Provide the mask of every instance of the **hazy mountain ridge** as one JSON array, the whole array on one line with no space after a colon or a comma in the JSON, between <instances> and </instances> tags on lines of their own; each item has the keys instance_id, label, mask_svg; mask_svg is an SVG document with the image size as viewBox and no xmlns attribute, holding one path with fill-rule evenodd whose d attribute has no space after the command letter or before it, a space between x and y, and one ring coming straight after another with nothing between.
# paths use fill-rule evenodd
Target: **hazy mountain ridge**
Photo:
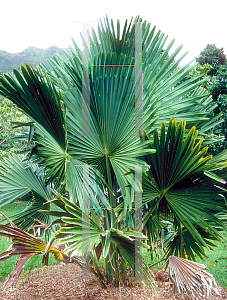
<instances>
[{"instance_id":1,"label":"hazy mountain ridge","mask_svg":"<svg viewBox=\"0 0 227 300\"><path fill-rule=\"evenodd\" d=\"M20 70L20 64L24 65L25 63L29 63L33 65L34 66L42 62L48 67L50 67L49 66L46 60L51 58L57 53L62 56L63 60L65 57L63 50L65 50L67 53L71 54L71 52L69 48L59 48L55 46L51 46L45 50L40 48L32 47L30 47L26 49L19 53L10 53L3 50L0 50L0 69L3 73L12 72L13 68Z\"/></svg>"}]
</instances>

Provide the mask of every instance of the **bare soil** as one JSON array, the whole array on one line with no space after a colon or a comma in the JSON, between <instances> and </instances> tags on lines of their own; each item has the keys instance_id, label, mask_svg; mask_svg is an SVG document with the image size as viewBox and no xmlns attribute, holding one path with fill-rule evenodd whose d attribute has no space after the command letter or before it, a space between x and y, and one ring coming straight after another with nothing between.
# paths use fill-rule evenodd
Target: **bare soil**
<instances>
[{"instance_id":1,"label":"bare soil","mask_svg":"<svg viewBox=\"0 0 227 300\"><path fill-rule=\"evenodd\" d=\"M10 299L14 300L18 299L23 300L31 300L35 299L40 300L75 300L90 299L99 300L103 299L114 300L123 300L127 299L132 300L139 300L143 299L150 300L165 299L169 300L176 299L182 299L178 296L174 296L173 286L169 281L168 275L162 271L154 270L153 271L156 284L156 294L153 294L148 290L137 284L133 288L127 287L123 287L117 288L109 287L106 289L102 289L96 279L92 275L89 279L85 279L79 267L73 264L69 264L67 265L56 265L34 269L28 271L24 271L15 284L13 290L8 289L1 290L5 280L0 281L0 300L6 300ZM227 299L227 290L221 287L220 290L222 297L212 297L212 300L223 299Z\"/></svg>"}]
</instances>

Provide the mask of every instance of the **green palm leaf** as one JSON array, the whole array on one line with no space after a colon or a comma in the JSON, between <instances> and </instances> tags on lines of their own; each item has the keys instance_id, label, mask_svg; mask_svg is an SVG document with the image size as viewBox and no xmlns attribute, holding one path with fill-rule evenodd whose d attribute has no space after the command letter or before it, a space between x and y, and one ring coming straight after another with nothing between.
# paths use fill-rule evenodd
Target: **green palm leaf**
<instances>
[{"instance_id":1,"label":"green palm leaf","mask_svg":"<svg viewBox=\"0 0 227 300\"><path fill-rule=\"evenodd\" d=\"M36 171L37 167L33 166L24 160L25 158L19 155L13 155L6 158L2 161L0 163L1 180L0 181L0 204L1 206L6 204L11 203L17 199L27 194L31 190L37 194L38 194L40 198L45 199L45 201L50 201L50 192L43 184L43 180L36 175Z\"/></svg>"},{"instance_id":2,"label":"green palm leaf","mask_svg":"<svg viewBox=\"0 0 227 300\"><path fill-rule=\"evenodd\" d=\"M193 127L185 138L185 128L186 124L181 121L177 127L176 120L170 120L168 129L166 133L164 122L162 125L160 138L157 130L154 134L154 142L153 146L157 149L156 153L147 158L147 163L151 165L143 178L143 187L144 195L143 200L148 206L147 212L144 218L143 225L146 226L153 213L156 214L172 215L174 218L175 229L181 231L181 224L184 225L188 233L194 240L197 244L197 247L202 254L204 253L202 247L206 247L207 243L201 235L199 231L209 232L210 238L221 238L220 233L211 225L211 221L218 226L225 228L225 224L209 211L212 210L226 212L226 206L222 203L223 196L220 194L227 193L223 188L222 180L218 176L212 175L212 170L222 167L226 167L226 159L223 161L223 156L216 160L211 158L211 156L205 156L207 148L200 150L202 140L196 143L197 133ZM180 253L183 257L185 254L182 248L186 240L181 233L181 249ZM152 223L149 231L152 237ZM192 257L192 251L185 251Z\"/></svg>"},{"instance_id":3,"label":"green palm leaf","mask_svg":"<svg viewBox=\"0 0 227 300\"><path fill-rule=\"evenodd\" d=\"M64 128L65 123L64 118L65 118L64 107L61 94L57 92L54 86L45 73L26 64L27 67L21 66L22 75L15 69L13 70L14 76L7 74L3 77L0 78L0 89L2 94L6 97L10 99L27 114L36 122L44 127L59 143L64 150L66 147L66 128Z\"/></svg>"},{"instance_id":4,"label":"green palm leaf","mask_svg":"<svg viewBox=\"0 0 227 300\"><path fill-rule=\"evenodd\" d=\"M22 75L15 69L13 70L14 76L10 74L5 74L5 76L0 78L0 93L11 100L28 115L32 120L36 122L36 131L38 135L37 141L39 144L34 148L32 153L36 153L41 158L41 162L50 170L49 177L52 179L58 175L59 182L63 179L63 175L65 167L67 144L67 139L65 117L65 110L66 110L61 93L57 91L53 84L45 73L39 69L34 69L26 63L26 67L21 66Z\"/></svg>"},{"instance_id":5,"label":"green palm leaf","mask_svg":"<svg viewBox=\"0 0 227 300\"><path fill-rule=\"evenodd\" d=\"M50 205L47 201L51 200L51 196L50 189L46 186L42 176L39 176L36 174L38 170L37 166L30 164L24 160L22 156L13 154L7 158L0 162L0 172L1 176L0 185L0 206L3 206L9 203L13 202L19 198L24 196L30 192L32 196L31 201L25 209L21 213L16 214L12 217L12 221L23 229L26 230L35 224L35 218L49 224L52 222L52 217L43 215L37 211L44 208L50 209Z\"/></svg>"}]
</instances>

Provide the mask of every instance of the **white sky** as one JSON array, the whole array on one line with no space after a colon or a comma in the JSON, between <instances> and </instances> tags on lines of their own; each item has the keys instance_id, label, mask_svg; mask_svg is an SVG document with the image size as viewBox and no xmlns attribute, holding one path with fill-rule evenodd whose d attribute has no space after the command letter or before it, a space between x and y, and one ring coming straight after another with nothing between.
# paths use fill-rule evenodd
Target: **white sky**
<instances>
[{"instance_id":1,"label":"white sky","mask_svg":"<svg viewBox=\"0 0 227 300\"><path fill-rule=\"evenodd\" d=\"M4 50L11 53L18 53L31 46L45 49L50 46L67 47L72 44L71 36L80 44L80 31L82 31L82 25L78 22L89 21L97 21L107 14L108 18L115 20L120 19L123 28L125 19L130 20L132 16L140 15L141 17L169 36L169 41L175 37L174 49L183 44L183 48L182 53L188 49L189 53L183 61L187 63L200 53L208 43L215 44L218 48L223 47L227 54L227 35L226 37L227 21L226 12L227 4L226 0L158 0L114 0L110 1L106 0L60 0L41 0L37 1L31 0L2 0L0 8L1 12L0 23L1 21L0 34L0 50Z\"/></svg>"}]
</instances>

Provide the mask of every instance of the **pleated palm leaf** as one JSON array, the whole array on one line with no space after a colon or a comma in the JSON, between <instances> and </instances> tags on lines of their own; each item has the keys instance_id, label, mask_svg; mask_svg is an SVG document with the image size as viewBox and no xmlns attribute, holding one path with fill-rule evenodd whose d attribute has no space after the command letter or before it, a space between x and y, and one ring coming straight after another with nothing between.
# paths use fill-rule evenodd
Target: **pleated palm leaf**
<instances>
[{"instance_id":1,"label":"pleated palm leaf","mask_svg":"<svg viewBox=\"0 0 227 300\"><path fill-rule=\"evenodd\" d=\"M31 165L25 160L23 156L13 154L12 156L7 157L4 161L0 161L1 192L1 200L2 198L1 206L11 203L16 200L28 194L28 195L32 196L28 200L28 205L22 213L15 214L12 218L12 221L22 229L27 230L35 224L35 218L45 223L50 224L54 219L50 216L45 216L37 211L44 208L44 204L46 209L52 209L50 204L46 203L52 199L51 194L50 187L44 183L44 180L42 174L37 174L38 168L35 164Z\"/></svg>"},{"instance_id":2,"label":"pleated palm leaf","mask_svg":"<svg viewBox=\"0 0 227 300\"><path fill-rule=\"evenodd\" d=\"M185 130L186 124L181 121L177 126L176 120L171 119L167 131L163 122L160 135L159 137L158 131L154 131L153 142L153 147L157 149L156 153L146 157L146 161L149 165L148 171L144 173L143 180L143 199L145 206L143 225L147 232L151 243L157 239L157 229L159 216L163 216L173 221L175 231L177 232L177 236L169 244L167 255L173 255L184 257L186 255L191 259L195 259L194 253L201 257L205 255L204 248L213 245L209 240L220 240L222 237L218 229L227 230L224 222L216 215L211 212L211 210L226 214L227 209L223 199L226 194L225 181L214 172L219 169L226 169L227 164L226 159L226 152L216 157L206 156L207 147L200 149L202 140L196 143L197 133L193 127L185 138Z\"/></svg>"},{"instance_id":3,"label":"pleated palm leaf","mask_svg":"<svg viewBox=\"0 0 227 300\"><path fill-rule=\"evenodd\" d=\"M205 265L194 262L177 257L173 256L169 256L169 275L171 280L174 284L175 291L179 294L184 297L186 295L195 299L203 299L205 298L210 299L214 293L218 296L221 296L219 289L214 278L211 274L206 271L206 267Z\"/></svg>"},{"instance_id":4,"label":"pleated palm leaf","mask_svg":"<svg viewBox=\"0 0 227 300\"><path fill-rule=\"evenodd\" d=\"M98 26L98 35L93 28L89 41L90 49L83 41L84 51L89 51L89 62L91 70L98 65L103 69L108 62L97 60L102 54L104 58L108 53L116 55L116 62L109 62L108 69L112 66L122 65L136 68L135 57L135 48L138 47L140 33L142 37L141 48L143 58L143 62L141 61L143 72L143 95L149 95L149 100L143 99L144 118L143 121L144 129L148 130L150 123L149 117L146 113L152 100L159 98L155 104L156 114L160 118L156 121L158 129L163 121L168 121L173 115L178 119L186 121L189 126L197 124L197 128L203 128L203 133L207 133L211 125L219 121L215 118L209 120L208 115L217 106L212 103L212 99L206 94L202 88L196 88L204 81L200 81L200 76L196 77L189 81L182 81L196 65L187 65L183 67L178 67L179 62L184 58L187 53L185 53L176 60L174 60L181 50L182 45L175 50L170 57L168 54L174 43L174 39L165 47L168 37L159 31L155 33L156 27L151 28L151 24L137 17L129 23L125 22L122 35L120 35L120 21L117 22L117 28L115 28L112 19L110 25L107 16L102 24L102 20ZM83 64L83 53L74 40L75 49L71 49L74 58L71 58L67 55L69 63L65 63L59 55L50 60L49 63L57 76L57 78L53 76L43 64L43 66L56 85L60 86L63 92L67 92L70 83L81 91L83 85L82 74L80 69ZM155 84L155 89L150 88ZM70 93L74 92L72 87Z\"/></svg>"},{"instance_id":5,"label":"pleated palm leaf","mask_svg":"<svg viewBox=\"0 0 227 300\"><path fill-rule=\"evenodd\" d=\"M1 206L11 203L16 200L27 195L26 200L28 205L23 211L16 214L11 217L12 221L23 230L28 230L35 224L36 220L49 224L53 223L53 218L51 215L47 216L39 212L39 210L56 210L57 208L51 201L52 197L51 192L51 187L53 188L54 184L48 184L45 179L45 174L44 169L39 167L36 163L28 161L26 156L23 156L14 154L8 157L4 161L0 161L0 178L1 194L0 198L2 201ZM91 182L90 199L92 207L100 209L103 207L109 208L110 204L103 193L90 172L90 176L93 181ZM75 174L74 172L71 176L79 174L82 177L76 180L83 180L82 171ZM50 230L44 231L47 240L50 236ZM60 186L59 190L65 191L65 189Z\"/></svg>"},{"instance_id":6,"label":"pleated palm leaf","mask_svg":"<svg viewBox=\"0 0 227 300\"><path fill-rule=\"evenodd\" d=\"M39 137L42 137L42 144L41 148L45 147L46 151L42 158L44 162L47 160L46 164L50 170L49 176L58 178L59 182L61 180L64 173L65 165L65 159L67 147L67 133L65 119L65 107L61 93L57 92L53 84L49 78L45 76L45 74L39 70L35 70L27 65L26 68L21 65L21 69L23 76L14 68L14 76L5 74L5 78L1 78L2 85L0 90L3 92L4 96L12 100L18 107L22 109L24 113L30 116L35 123L35 127ZM47 158L51 156L53 160Z\"/></svg>"}]
</instances>

